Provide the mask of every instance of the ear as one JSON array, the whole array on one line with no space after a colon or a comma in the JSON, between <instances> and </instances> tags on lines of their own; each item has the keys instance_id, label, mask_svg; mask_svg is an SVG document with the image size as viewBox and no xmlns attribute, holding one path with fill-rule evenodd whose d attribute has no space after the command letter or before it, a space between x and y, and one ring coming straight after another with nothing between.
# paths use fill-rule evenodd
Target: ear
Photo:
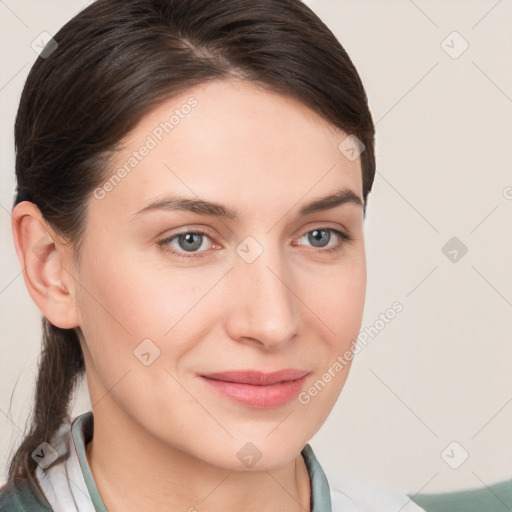
<instances>
[{"instance_id":1,"label":"ear","mask_svg":"<svg viewBox=\"0 0 512 512\"><path fill-rule=\"evenodd\" d=\"M43 314L53 325L65 329L69 329L79 326L78 313L75 303L75 284L73 276L74 268L70 245L66 246L44 219L38 207L33 203L26 201L22 201L15 206L12 212L12 226L15 249L22 268L26 285L30 295Z\"/></svg>"}]
</instances>

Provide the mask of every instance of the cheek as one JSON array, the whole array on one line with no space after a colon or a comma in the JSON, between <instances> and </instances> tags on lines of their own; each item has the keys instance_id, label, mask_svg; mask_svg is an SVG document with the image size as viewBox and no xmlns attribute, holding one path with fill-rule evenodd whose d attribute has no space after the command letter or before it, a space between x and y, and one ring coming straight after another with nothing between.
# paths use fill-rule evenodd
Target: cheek
<instances>
[{"instance_id":1,"label":"cheek","mask_svg":"<svg viewBox=\"0 0 512 512\"><path fill-rule=\"evenodd\" d=\"M317 270L314 274L310 271L307 275L307 279L303 279L301 288L304 301L308 306L305 311L310 311L316 325L323 325L323 331L332 349L342 350L357 337L361 324L364 307L366 291L366 264L363 252L357 251L345 259L341 259L338 265L329 265Z\"/></svg>"},{"instance_id":2,"label":"cheek","mask_svg":"<svg viewBox=\"0 0 512 512\"><path fill-rule=\"evenodd\" d=\"M148 373L137 356L144 346L143 353L150 352L150 357L155 359L150 368L166 368L172 371L189 351L207 334L210 323L219 315L213 308L212 297L206 297L208 290L220 279L215 273L204 269L200 271L163 265L148 258L144 261L134 253L128 250L116 254L106 253L102 258L85 260L81 274L80 303L81 326L94 364L105 386L109 387L127 371Z\"/></svg>"},{"instance_id":3,"label":"cheek","mask_svg":"<svg viewBox=\"0 0 512 512\"><path fill-rule=\"evenodd\" d=\"M161 337L167 332L190 310L201 291L194 285L199 279L190 279L190 274L185 270L167 268L138 260L127 251L120 257L111 257L107 255L99 262L91 261L84 270L84 287L88 290L90 297L85 299L86 307L91 308L98 317L95 322L101 321L106 327L114 332L123 332L125 337L130 336L134 342L137 337Z\"/></svg>"},{"instance_id":4,"label":"cheek","mask_svg":"<svg viewBox=\"0 0 512 512\"><path fill-rule=\"evenodd\" d=\"M304 349L308 354L308 360L318 361L314 377L305 389L303 401L298 400L305 408L315 410L313 415L317 420L315 428L320 426L327 417L339 396L348 376L353 360L353 345L357 339L361 327L366 291L366 263L363 251L356 251L338 264L323 268L318 268L313 279L312 272L307 272L307 279L302 280L301 297L306 306L303 310L306 336L317 340L314 347L307 344Z\"/></svg>"},{"instance_id":5,"label":"cheek","mask_svg":"<svg viewBox=\"0 0 512 512\"><path fill-rule=\"evenodd\" d=\"M167 372L175 375L175 369L182 359L195 345L195 339L185 332L186 322L179 323L190 308L193 296L202 295L201 291L187 285L184 271L163 274L162 270L142 266L127 255L122 259L105 255L100 261L90 260L84 264L81 279L80 307L81 327L90 357L86 355L89 366L87 375L92 402L100 402L103 407L108 407L109 399L101 399L109 389L108 397L131 414L136 414L138 418L153 418L155 409L168 416L174 408L183 408L189 398Z\"/></svg>"}]
</instances>

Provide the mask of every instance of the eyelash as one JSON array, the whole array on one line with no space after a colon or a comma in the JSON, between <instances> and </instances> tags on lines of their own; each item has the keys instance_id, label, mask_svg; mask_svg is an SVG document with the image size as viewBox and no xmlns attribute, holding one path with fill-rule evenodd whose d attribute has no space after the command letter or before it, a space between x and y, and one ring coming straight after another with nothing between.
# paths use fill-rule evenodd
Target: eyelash
<instances>
[{"instance_id":1,"label":"eyelash","mask_svg":"<svg viewBox=\"0 0 512 512\"><path fill-rule=\"evenodd\" d=\"M198 255L202 251L188 254L172 249L170 249L168 243L181 235L190 234L195 234L212 238L205 231L199 230L194 231L190 230L175 234L156 243L163 250L170 253L179 258L188 259L202 257ZM340 243L335 246L328 249L319 249L318 252L323 253L330 253L338 251L348 242L352 241L352 236L347 233L341 231L333 228L319 227L307 231L298 238L300 238L314 231L328 231L336 234L341 239Z\"/></svg>"}]
</instances>

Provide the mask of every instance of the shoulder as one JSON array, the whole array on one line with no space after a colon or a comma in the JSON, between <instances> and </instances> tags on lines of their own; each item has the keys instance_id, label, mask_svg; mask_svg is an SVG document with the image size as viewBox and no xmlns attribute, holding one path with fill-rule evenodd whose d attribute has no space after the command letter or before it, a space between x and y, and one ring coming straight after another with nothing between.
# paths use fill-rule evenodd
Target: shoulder
<instances>
[{"instance_id":1,"label":"shoulder","mask_svg":"<svg viewBox=\"0 0 512 512\"><path fill-rule=\"evenodd\" d=\"M0 512L52 512L53 510L41 493L35 482L27 480L19 480L15 482L9 481L0 487Z\"/></svg>"}]
</instances>

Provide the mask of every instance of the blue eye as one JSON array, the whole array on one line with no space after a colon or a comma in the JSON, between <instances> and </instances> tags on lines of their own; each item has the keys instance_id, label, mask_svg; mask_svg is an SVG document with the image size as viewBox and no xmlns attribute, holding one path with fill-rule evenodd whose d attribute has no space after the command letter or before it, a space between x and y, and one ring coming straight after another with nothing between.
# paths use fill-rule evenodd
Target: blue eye
<instances>
[{"instance_id":1,"label":"blue eye","mask_svg":"<svg viewBox=\"0 0 512 512\"><path fill-rule=\"evenodd\" d=\"M162 249L174 255L179 258L190 258L203 257L199 254L207 250L199 250L203 245L204 237L211 240L208 234L203 231L185 231L162 240L157 243ZM320 253L324 253L336 251L341 249L345 242L351 241L352 237L348 234L332 228L318 228L304 233L300 238L307 237L308 242L315 248L318 248ZM327 249L323 249L333 238L333 233L338 240L333 247ZM171 246L171 244L175 239L178 246ZM299 246L304 245L300 242Z\"/></svg>"},{"instance_id":2,"label":"blue eye","mask_svg":"<svg viewBox=\"0 0 512 512\"><path fill-rule=\"evenodd\" d=\"M314 229L301 236L306 237L313 246L318 248L325 247L324 242L327 244L331 241L332 236L331 233L335 233L337 237L339 237L343 239L347 238L345 234L339 231L332 229Z\"/></svg>"},{"instance_id":3,"label":"blue eye","mask_svg":"<svg viewBox=\"0 0 512 512\"><path fill-rule=\"evenodd\" d=\"M203 245L203 237L211 238L204 231L187 231L176 234L163 240L158 243L163 249L181 258L188 258L195 257L193 253ZM177 251L170 248L169 244L176 239L179 245ZM188 255L186 253L192 251L192 254ZM198 252L204 252L203 250Z\"/></svg>"}]
</instances>

